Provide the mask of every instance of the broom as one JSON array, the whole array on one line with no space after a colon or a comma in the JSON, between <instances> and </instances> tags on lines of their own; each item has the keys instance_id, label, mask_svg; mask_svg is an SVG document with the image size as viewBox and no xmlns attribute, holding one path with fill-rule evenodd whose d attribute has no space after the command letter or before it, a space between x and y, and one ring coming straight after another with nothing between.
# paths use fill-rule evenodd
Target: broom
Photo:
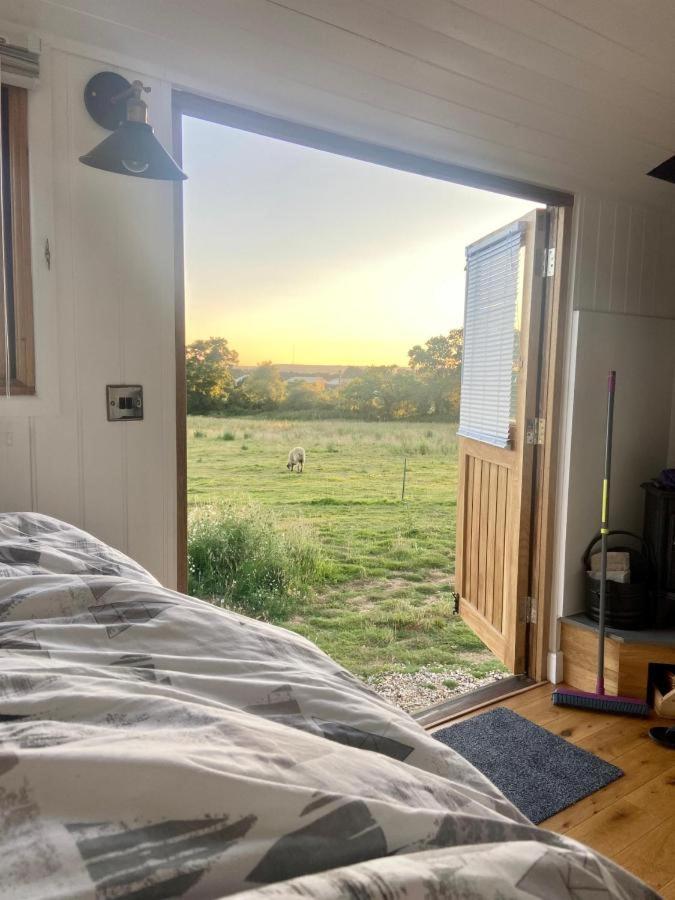
<instances>
[{"instance_id":1,"label":"broom","mask_svg":"<svg viewBox=\"0 0 675 900\"><path fill-rule=\"evenodd\" d=\"M595 692L586 692L564 687L555 690L552 695L553 705L581 708L611 713L640 716L649 716L650 709L646 703L637 699L606 694L604 684L604 665L607 571L607 541L609 529L609 498L614 402L616 375L615 371L610 371L608 382L608 400L605 460L602 499L601 546L601 563L599 600L598 655L597 681Z\"/></svg>"}]
</instances>

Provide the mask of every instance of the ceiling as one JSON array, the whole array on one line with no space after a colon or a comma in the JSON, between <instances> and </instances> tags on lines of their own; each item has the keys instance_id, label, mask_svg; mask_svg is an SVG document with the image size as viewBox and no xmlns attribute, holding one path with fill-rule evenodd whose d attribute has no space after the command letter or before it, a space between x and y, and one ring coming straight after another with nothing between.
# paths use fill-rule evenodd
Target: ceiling
<instances>
[{"instance_id":1,"label":"ceiling","mask_svg":"<svg viewBox=\"0 0 675 900\"><path fill-rule=\"evenodd\" d=\"M675 205L675 185L661 184L643 174L675 152L675 4L670 0L192 0L0 0L0 19L114 51L142 61L173 83L278 115L415 152L565 190L591 189L662 205Z\"/></svg>"}]
</instances>

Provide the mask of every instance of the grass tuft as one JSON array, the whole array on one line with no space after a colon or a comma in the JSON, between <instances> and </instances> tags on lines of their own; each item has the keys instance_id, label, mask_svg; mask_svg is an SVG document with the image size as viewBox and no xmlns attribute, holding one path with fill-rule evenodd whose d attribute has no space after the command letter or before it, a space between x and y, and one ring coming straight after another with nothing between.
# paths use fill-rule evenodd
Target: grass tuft
<instances>
[{"instance_id":1,"label":"grass tuft","mask_svg":"<svg viewBox=\"0 0 675 900\"><path fill-rule=\"evenodd\" d=\"M253 617L273 622L286 621L293 613L302 599L307 597L312 586L328 580L331 574L331 566L308 529L300 526L282 531L270 513L252 504L240 507L224 504L197 508L191 514L188 533L189 593Z\"/></svg>"}]
</instances>

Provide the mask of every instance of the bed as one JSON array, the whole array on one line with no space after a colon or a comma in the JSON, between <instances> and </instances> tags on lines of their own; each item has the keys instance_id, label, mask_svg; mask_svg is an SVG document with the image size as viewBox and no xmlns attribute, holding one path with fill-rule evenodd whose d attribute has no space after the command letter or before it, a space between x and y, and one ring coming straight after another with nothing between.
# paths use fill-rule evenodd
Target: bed
<instances>
[{"instance_id":1,"label":"bed","mask_svg":"<svg viewBox=\"0 0 675 900\"><path fill-rule=\"evenodd\" d=\"M293 897L395 900L402 898L595 898L649 898L658 896L621 868L577 843L535 827L474 768L300 636L165 589L138 564L85 532L46 515L0 514L0 892L3 897L78 900L132 900Z\"/></svg>"}]
</instances>

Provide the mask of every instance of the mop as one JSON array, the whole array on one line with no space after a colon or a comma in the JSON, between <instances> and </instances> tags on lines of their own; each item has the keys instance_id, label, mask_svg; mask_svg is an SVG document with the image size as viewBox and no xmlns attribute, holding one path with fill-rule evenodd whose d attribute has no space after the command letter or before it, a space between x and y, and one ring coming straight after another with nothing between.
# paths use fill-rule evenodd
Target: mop
<instances>
[{"instance_id":1,"label":"mop","mask_svg":"<svg viewBox=\"0 0 675 900\"><path fill-rule=\"evenodd\" d=\"M599 608L597 681L595 692L588 692L564 687L555 690L552 695L554 705L580 708L612 713L639 716L648 716L650 711L649 707L645 702L632 698L605 694L604 679L605 624L606 612L607 566L607 539L609 531L609 496L615 385L616 381L616 371L610 371L608 382L608 396L605 462L602 496L601 547L601 562Z\"/></svg>"}]
</instances>

